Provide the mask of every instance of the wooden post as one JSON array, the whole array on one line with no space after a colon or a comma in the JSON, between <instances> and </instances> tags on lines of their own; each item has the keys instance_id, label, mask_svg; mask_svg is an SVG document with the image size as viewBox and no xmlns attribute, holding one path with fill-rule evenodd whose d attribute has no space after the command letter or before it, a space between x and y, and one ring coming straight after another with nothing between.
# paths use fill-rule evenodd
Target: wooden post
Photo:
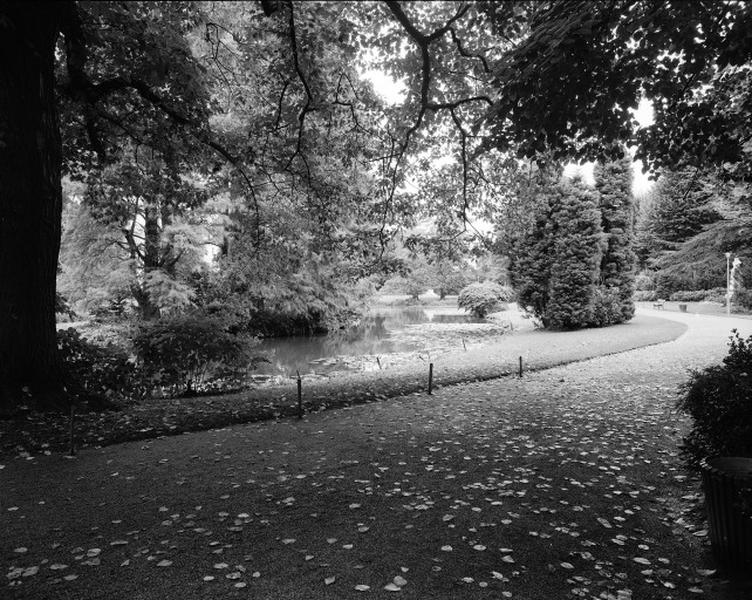
<instances>
[{"instance_id":1,"label":"wooden post","mask_svg":"<svg viewBox=\"0 0 752 600\"><path fill-rule=\"evenodd\" d=\"M71 403L70 408L69 436L69 456L75 456L76 454L75 444L74 425L74 405L75 404Z\"/></svg>"},{"instance_id":2,"label":"wooden post","mask_svg":"<svg viewBox=\"0 0 752 600\"><path fill-rule=\"evenodd\" d=\"M467 351L466 344L465 345L465 340L466 339L462 338L462 342L464 350L465 351Z\"/></svg>"},{"instance_id":3,"label":"wooden post","mask_svg":"<svg viewBox=\"0 0 752 600\"><path fill-rule=\"evenodd\" d=\"M522 378L523 374L523 359L521 355L519 358L519 377Z\"/></svg>"},{"instance_id":4,"label":"wooden post","mask_svg":"<svg viewBox=\"0 0 752 600\"><path fill-rule=\"evenodd\" d=\"M428 387L428 395L432 395L432 391L433 369L433 363L430 363L429 366Z\"/></svg>"},{"instance_id":5,"label":"wooden post","mask_svg":"<svg viewBox=\"0 0 752 600\"><path fill-rule=\"evenodd\" d=\"M377 363L378 365L380 370L382 370L382 367L379 356L376 357Z\"/></svg>"},{"instance_id":6,"label":"wooden post","mask_svg":"<svg viewBox=\"0 0 752 600\"><path fill-rule=\"evenodd\" d=\"M297 370L297 387L298 409L298 419L303 419L302 395L302 382L299 370Z\"/></svg>"}]
</instances>

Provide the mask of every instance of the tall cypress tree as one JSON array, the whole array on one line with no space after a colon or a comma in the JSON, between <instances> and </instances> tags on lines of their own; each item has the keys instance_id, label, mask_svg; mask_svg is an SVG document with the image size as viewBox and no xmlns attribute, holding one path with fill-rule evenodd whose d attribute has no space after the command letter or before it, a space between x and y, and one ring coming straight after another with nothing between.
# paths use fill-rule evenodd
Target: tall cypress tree
<instances>
[{"instance_id":1,"label":"tall cypress tree","mask_svg":"<svg viewBox=\"0 0 752 600\"><path fill-rule=\"evenodd\" d=\"M549 298L545 323L555 329L574 329L594 324L595 301L600 274L600 267L605 247L597 194L578 180L570 182L564 180L557 186L551 219L558 224L558 231L552 247L550 278L548 286Z\"/></svg>"},{"instance_id":2,"label":"tall cypress tree","mask_svg":"<svg viewBox=\"0 0 752 600\"><path fill-rule=\"evenodd\" d=\"M598 319L606 324L618 323L631 319L635 313L633 299L636 259L634 248L634 207L632 191L632 160L625 154L621 159L597 166L594 173L599 200L601 216L601 223L606 243L600 266L601 306L597 308L601 313Z\"/></svg>"},{"instance_id":3,"label":"tall cypress tree","mask_svg":"<svg viewBox=\"0 0 752 600\"><path fill-rule=\"evenodd\" d=\"M562 181L547 189L541 199L533 226L516 240L510 267L510 275L518 296L518 303L537 317L545 327L557 329L572 329L594 325L595 301L597 296L601 262L605 246L597 194L579 181Z\"/></svg>"},{"instance_id":4,"label":"tall cypress tree","mask_svg":"<svg viewBox=\"0 0 752 600\"><path fill-rule=\"evenodd\" d=\"M551 271L551 258L559 224L553 217L556 196L555 187L543 188L536 196L536 208L535 219L529 230L516 232L512 235L509 270L510 280L517 293L517 303L542 321L544 326L548 327L547 309L549 298L548 287Z\"/></svg>"}]
</instances>

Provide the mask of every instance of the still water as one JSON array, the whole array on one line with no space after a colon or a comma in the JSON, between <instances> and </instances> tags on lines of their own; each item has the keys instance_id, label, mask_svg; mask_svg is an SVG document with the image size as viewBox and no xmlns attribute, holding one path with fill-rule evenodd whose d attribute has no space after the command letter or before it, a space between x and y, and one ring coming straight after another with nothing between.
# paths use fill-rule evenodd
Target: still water
<instances>
[{"instance_id":1,"label":"still water","mask_svg":"<svg viewBox=\"0 0 752 600\"><path fill-rule=\"evenodd\" d=\"M452 308L426 309L420 307L392 308L384 307L363 318L360 326L322 336L299 336L263 339L257 348L269 358L269 363L261 363L253 374L271 376L292 376L299 370L301 374L326 374L334 371L359 370L351 357L365 356L375 357L393 353L421 351L427 343L424 335L399 335L409 329L414 333L420 332L420 324L443 324L484 323L485 319L478 319Z\"/></svg>"}]
</instances>

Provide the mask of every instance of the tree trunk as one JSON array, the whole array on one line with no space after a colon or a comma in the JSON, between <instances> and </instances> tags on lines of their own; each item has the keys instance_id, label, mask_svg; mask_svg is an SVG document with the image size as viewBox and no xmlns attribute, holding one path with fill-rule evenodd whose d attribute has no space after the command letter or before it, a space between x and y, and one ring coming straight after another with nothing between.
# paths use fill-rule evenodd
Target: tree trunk
<instances>
[{"instance_id":1,"label":"tree trunk","mask_svg":"<svg viewBox=\"0 0 752 600\"><path fill-rule=\"evenodd\" d=\"M144 273L146 274L160 269L161 263L161 236L159 222L159 210L157 206L147 200L144 211ZM138 300L143 319L150 320L158 318L160 314L159 308L147 289L143 291L142 298Z\"/></svg>"},{"instance_id":2,"label":"tree trunk","mask_svg":"<svg viewBox=\"0 0 752 600\"><path fill-rule=\"evenodd\" d=\"M12 414L29 401L38 406L60 404L64 399L61 368L57 352L55 318L55 282L61 231L61 144L54 86L55 47L65 3L8 2L0 5L0 415Z\"/></svg>"}]
</instances>

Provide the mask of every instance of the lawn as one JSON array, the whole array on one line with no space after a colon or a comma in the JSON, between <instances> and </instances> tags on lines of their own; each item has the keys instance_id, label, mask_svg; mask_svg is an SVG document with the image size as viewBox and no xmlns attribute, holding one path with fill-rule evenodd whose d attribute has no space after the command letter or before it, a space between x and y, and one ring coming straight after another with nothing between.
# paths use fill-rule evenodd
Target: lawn
<instances>
[{"instance_id":1,"label":"lawn","mask_svg":"<svg viewBox=\"0 0 752 600\"><path fill-rule=\"evenodd\" d=\"M663 309L658 309L674 312L681 312L678 305L683 304L687 306L686 314L694 314L720 316L727 317L726 307L717 302L687 302L665 301ZM733 305L733 316L741 318L752 318L752 313ZM637 306L644 309L652 309L654 306L652 302L636 302Z\"/></svg>"}]
</instances>

